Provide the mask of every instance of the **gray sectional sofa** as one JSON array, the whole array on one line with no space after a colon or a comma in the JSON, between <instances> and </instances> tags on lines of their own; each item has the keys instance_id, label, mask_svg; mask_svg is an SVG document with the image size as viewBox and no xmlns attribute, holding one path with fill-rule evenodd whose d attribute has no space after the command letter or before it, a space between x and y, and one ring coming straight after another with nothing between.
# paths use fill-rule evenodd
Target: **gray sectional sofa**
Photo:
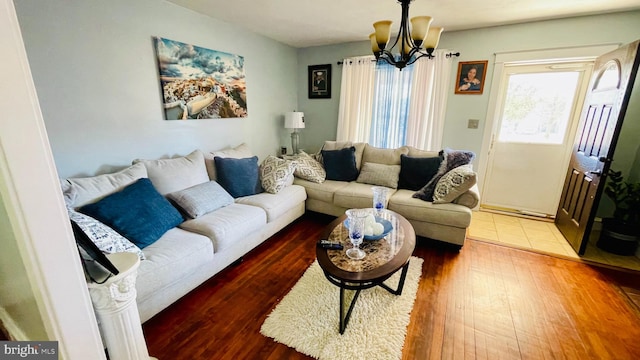
<instances>
[{"instance_id":1,"label":"gray sectional sofa","mask_svg":"<svg viewBox=\"0 0 640 360\"><path fill-rule=\"evenodd\" d=\"M306 192L302 186L289 185L276 194L262 193L236 198L233 203L193 219L189 219L169 230L156 241L142 249L145 259L140 263L136 284L138 308L142 323L147 320L223 269L239 259L248 252L305 213ZM100 175L94 177L66 179L62 188L72 187L75 194L68 206L76 209L99 200L126 187L141 178L149 178L160 194L164 195L215 179L216 174L213 165L213 156L230 157L252 156L242 145L230 151L204 154L198 150L184 157L159 160L137 160L132 166L117 173Z\"/></svg>"},{"instance_id":2,"label":"gray sectional sofa","mask_svg":"<svg viewBox=\"0 0 640 360\"><path fill-rule=\"evenodd\" d=\"M451 202L438 204L412 197L416 191L404 189L389 189L388 198L388 208L404 216L413 226L417 235L454 244L461 247L464 243L467 230L470 224L472 213L472 209L478 205L479 199L478 189L474 178L471 188L463 191L459 194L454 194L455 198ZM354 181L341 181L327 180L321 183L296 178L294 184L302 186L307 190L306 209L317 212L337 216L341 216L348 208L363 208L372 207L373 196L371 188L373 184ZM431 158L439 156L438 152L425 151L407 146L395 149L379 149L365 143L359 143L326 141L322 150L335 150L353 146L355 150L356 166L359 170L367 163L397 166L401 164L401 155L406 155L412 157Z\"/></svg>"},{"instance_id":3,"label":"gray sectional sofa","mask_svg":"<svg viewBox=\"0 0 640 360\"><path fill-rule=\"evenodd\" d=\"M83 207L101 203L137 183L151 183L157 198L163 201L182 199L175 194L190 194L194 208L182 205L182 218L179 213L178 226L173 225L155 241L141 250L107 244L111 252L128 251L136 252L143 260L140 264L136 283L137 301L141 322L144 322L238 259L302 215L307 210L338 216L349 208L364 208L372 206L371 184L354 181L335 181L313 182L293 177L294 162L270 158L279 162L265 168L280 177L277 193L264 192L232 198L226 191L224 196L211 197L204 193L188 193L205 185L208 192L221 186L214 182L226 176L216 170L218 161L214 157L244 159L253 156L245 143L235 148L208 153L197 150L186 156L159 160L134 160L132 166L118 172L90 177L65 179L62 185L71 219L84 221L82 230L91 232L101 240L111 236L96 228L95 220L89 217L90 226L82 218ZM404 189L389 189L388 208L406 217L416 230L416 234L462 246L471 217L471 209L479 202L476 185L456 196L450 203L436 204L411 197L415 192ZM324 149L328 150L354 146L357 150L354 157L359 170L366 164L390 165L397 170L403 154L414 157L438 157L437 152L427 152L408 147L393 149L378 149L367 144L326 142ZM218 203L213 209L207 207L209 200ZM313 165L323 171L322 166L313 159ZM202 205L209 209L202 211Z\"/></svg>"}]
</instances>

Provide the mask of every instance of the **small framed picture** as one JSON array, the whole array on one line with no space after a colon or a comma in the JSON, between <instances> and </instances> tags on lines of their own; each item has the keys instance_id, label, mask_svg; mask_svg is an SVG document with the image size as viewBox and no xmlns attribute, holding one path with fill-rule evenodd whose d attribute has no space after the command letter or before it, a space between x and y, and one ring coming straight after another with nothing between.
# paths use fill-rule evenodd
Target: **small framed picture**
<instances>
[{"instance_id":1,"label":"small framed picture","mask_svg":"<svg viewBox=\"0 0 640 360\"><path fill-rule=\"evenodd\" d=\"M485 61L479 61L459 62L455 87L455 94L482 94L483 92L488 61L484 60Z\"/></svg>"},{"instance_id":2,"label":"small framed picture","mask_svg":"<svg viewBox=\"0 0 640 360\"><path fill-rule=\"evenodd\" d=\"M311 99L326 99L331 98L331 64L326 64L322 65L318 65L308 66L308 97Z\"/></svg>"}]
</instances>

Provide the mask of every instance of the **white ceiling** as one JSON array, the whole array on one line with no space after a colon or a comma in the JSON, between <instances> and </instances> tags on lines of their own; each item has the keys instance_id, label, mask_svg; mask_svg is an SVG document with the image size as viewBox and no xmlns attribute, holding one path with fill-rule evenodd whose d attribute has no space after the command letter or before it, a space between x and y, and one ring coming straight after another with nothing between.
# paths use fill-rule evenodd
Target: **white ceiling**
<instances>
[{"instance_id":1,"label":"white ceiling","mask_svg":"<svg viewBox=\"0 0 640 360\"><path fill-rule=\"evenodd\" d=\"M400 20L401 10L399 3L395 0L167 0L170 2L226 22L238 25L294 47L305 47L368 40L368 36L373 30L372 23L378 20L394 20L392 32L396 32ZM410 7L410 16L426 15L433 16L433 26L443 26L445 31L461 30L533 21L640 9L640 0L414 0Z\"/></svg>"}]
</instances>

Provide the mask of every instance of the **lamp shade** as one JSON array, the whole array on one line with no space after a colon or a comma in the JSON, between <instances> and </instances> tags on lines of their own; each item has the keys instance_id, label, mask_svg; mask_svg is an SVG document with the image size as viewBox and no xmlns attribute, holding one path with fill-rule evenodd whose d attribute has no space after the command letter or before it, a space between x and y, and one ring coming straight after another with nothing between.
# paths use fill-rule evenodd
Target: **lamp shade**
<instances>
[{"instance_id":1,"label":"lamp shade","mask_svg":"<svg viewBox=\"0 0 640 360\"><path fill-rule=\"evenodd\" d=\"M305 128L304 117L304 113L302 112L289 112L285 113L285 121L284 126L285 128L296 129Z\"/></svg>"}]
</instances>

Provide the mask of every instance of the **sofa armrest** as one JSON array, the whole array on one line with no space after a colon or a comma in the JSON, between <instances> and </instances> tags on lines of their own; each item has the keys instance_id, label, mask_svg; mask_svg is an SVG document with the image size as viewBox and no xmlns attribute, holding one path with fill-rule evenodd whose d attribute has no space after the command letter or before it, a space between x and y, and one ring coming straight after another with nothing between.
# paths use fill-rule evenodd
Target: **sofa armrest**
<instances>
[{"instance_id":1,"label":"sofa armrest","mask_svg":"<svg viewBox=\"0 0 640 360\"><path fill-rule=\"evenodd\" d=\"M453 203L462 205L467 207L473 209L477 207L479 203L479 190L477 184L474 184L469 190L459 196L455 199L454 199Z\"/></svg>"}]
</instances>

